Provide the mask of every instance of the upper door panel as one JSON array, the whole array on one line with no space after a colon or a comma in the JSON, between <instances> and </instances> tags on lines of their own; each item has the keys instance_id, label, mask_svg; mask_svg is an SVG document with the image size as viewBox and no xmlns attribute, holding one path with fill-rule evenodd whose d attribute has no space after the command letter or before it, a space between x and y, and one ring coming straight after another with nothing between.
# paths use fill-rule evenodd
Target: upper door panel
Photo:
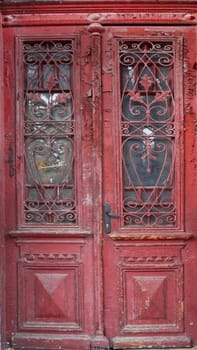
<instances>
[{"instance_id":1,"label":"upper door panel","mask_svg":"<svg viewBox=\"0 0 197 350\"><path fill-rule=\"evenodd\" d=\"M187 154L184 144L184 128L188 121L184 109L184 102L183 95L187 99L185 92L187 88L184 84L184 47L188 39L186 31L169 27L164 29L150 27L145 29L140 27L130 28L111 28L105 32L105 46L103 56L105 79L111 76L111 93L107 91L103 101L108 108L110 96L113 101L110 111L104 105L105 140L104 147L108 148L111 140L110 158L113 157L110 163L105 152L105 192L105 202L109 202L115 211L120 215L120 219L113 219L112 234L118 235L141 232L145 234L149 233L174 235L178 237L182 231L184 238L184 188L184 160ZM113 118L113 130L111 121Z\"/></svg>"}]
</instances>

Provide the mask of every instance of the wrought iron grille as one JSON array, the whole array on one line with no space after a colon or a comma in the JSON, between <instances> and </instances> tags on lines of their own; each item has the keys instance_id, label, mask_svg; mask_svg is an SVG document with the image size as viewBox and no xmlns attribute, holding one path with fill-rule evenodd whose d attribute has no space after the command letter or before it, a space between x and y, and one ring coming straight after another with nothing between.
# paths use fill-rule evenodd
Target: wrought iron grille
<instances>
[{"instance_id":1,"label":"wrought iron grille","mask_svg":"<svg viewBox=\"0 0 197 350\"><path fill-rule=\"evenodd\" d=\"M25 217L25 222L29 224L60 224L67 225L76 223L76 210L74 180L74 169L73 165L74 153L74 121L72 79L73 69L73 40L67 40L63 41L54 41L24 42L23 48L24 60L24 132L25 154L25 203L24 207Z\"/></svg>"},{"instance_id":2,"label":"wrought iron grille","mask_svg":"<svg viewBox=\"0 0 197 350\"><path fill-rule=\"evenodd\" d=\"M123 167L123 213L125 226L146 226L155 227L168 226L172 227L176 225L175 175L175 110L174 87L174 69L175 49L173 43L169 41L162 42L150 41L121 41L119 48L121 91L121 106L122 114L121 123L122 145Z\"/></svg>"}]
</instances>

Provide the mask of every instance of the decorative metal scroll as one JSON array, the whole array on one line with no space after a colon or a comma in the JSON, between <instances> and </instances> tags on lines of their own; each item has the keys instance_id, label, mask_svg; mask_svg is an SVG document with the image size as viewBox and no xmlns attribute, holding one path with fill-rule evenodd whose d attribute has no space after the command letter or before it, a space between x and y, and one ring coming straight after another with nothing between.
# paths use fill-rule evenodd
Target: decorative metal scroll
<instances>
[{"instance_id":1,"label":"decorative metal scroll","mask_svg":"<svg viewBox=\"0 0 197 350\"><path fill-rule=\"evenodd\" d=\"M174 49L173 42L141 41L125 41L120 43L119 54L120 62L122 119L121 123L122 137L123 169L123 182L124 186L123 201L124 226L156 227L167 226L172 227L176 225L175 178L175 112L174 89Z\"/></svg>"},{"instance_id":2,"label":"decorative metal scroll","mask_svg":"<svg viewBox=\"0 0 197 350\"><path fill-rule=\"evenodd\" d=\"M74 125L73 102L72 84L73 50L73 40L66 40L64 41L25 42L23 47L24 59L24 133L26 174L25 193L25 204L24 208L25 216L25 222L31 224L62 224L67 225L76 223L76 209L74 185L74 170L73 166L74 150Z\"/></svg>"}]
</instances>

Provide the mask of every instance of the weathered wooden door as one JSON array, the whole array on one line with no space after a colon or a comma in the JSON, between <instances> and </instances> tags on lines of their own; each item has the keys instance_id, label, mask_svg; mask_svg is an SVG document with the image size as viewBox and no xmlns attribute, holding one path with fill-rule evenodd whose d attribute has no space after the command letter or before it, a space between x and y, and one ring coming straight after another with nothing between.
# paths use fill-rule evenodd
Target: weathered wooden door
<instances>
[{"instance_id":1,"label":"weathered wooden door","mask_svg":"<svg viewBox=\"0 0 197 350\"><path fill-rule=\"evenodd\" d=\"M8 238L7 273L7 327L8 337L13 347L54 348L85 349L89 346L90 336L94 334L94 268L93 223L92 174L92 136L91 115L88 100L90 66L87 65L90 47L88 35L83 34L84 28L71 27L17 28L5 29L5 41L10 43L5 48L5 60L8 65L5 83L11 86L16 83L7 96L6 115L7 179L9 216L7 226ZM13 103L16 95L16 105Z\"/></svg>"},{"instance_id":2,"label":"weathered wooden door","mask_svg":"<svg viewBox=\"0 0 197 350\"><path fill-rule=\"evenodd\" d=\"M104 243L104 297L106 334L115 348L188 346L190 342L189 332L184 325L184 311L189 309L189 282L184 281L184 270L187 277L188 255L184 266L184 249L187 253L187 241L190 237L194 198L188 198L190 181L194 182L191 157L191 124L192 97L187 85L190 73L191 90L195 88L192 82L192 67L189 74L188 68L194 58L193 53L187 51L188 44L192 39L192 31L180 28L130 27L115 27L105 30L103 57L103 137L104 141L103 154L104 158L103 177L104 188L103 195L105 224ZM184 75L184 59L186 71Z\"/></svg>"},{"instance_id":3,"label":"weathered wooden door","mask_svg":"<svg viewBox=\"0 0 197 350\"><path fill-rule=\"evenodd\" d=\"M196 234L196 218L195 119L195 48L190 44L196 40L194 27L130 26L123 22L121 26L96 23L81 25L36 26L6 25L4 29L5 91L6 211L9 215L6 221L7 251L6 288L6 340L12 348L37 349L119 349L159 347L185 347L197 343L196 304L196 273L193 268L197 261L195 240L191 237Z\"/></svg>"}]
</instances>

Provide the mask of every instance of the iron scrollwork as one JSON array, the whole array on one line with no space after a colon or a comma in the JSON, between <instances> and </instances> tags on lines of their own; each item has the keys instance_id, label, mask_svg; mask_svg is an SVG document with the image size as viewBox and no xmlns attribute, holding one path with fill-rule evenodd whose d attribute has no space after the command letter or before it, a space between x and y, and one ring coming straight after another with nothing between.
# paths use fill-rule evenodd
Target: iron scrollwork
<instances>
[{"instance_id":1,"label":"iron scrollwork","mask_svg":"<svg viewBox=\"0 0 197 350\"><path fill-rule=\"evenodd\" d=\"M24 58L24 128L25 158L25 169L26 175L25 180L25 199L24 212L25 222L29 224L76 224L77 221L74 182L74 117L73 102L72 79L73 57L74 45L73 40L66 40L64 41L56 41L24 42L23 48Z\"/></svg>"},{"instance_id":2,"label":"iron scrollwork","mask_svg":"<svg viewBox=\"0 0 197 350\"><path fill-rule=\"evenodd\" d=\"M124 186L123 201L123 207L124 225L128 226L153 227L167 226L172 227L176 225L175 175L175 109L174 86L174 46L172 41L150 41L121 41L119 49L121 87L121 105L122 115L121 124L122 144L123 166L123 182Z\"/></svg>"}]
</instances>

